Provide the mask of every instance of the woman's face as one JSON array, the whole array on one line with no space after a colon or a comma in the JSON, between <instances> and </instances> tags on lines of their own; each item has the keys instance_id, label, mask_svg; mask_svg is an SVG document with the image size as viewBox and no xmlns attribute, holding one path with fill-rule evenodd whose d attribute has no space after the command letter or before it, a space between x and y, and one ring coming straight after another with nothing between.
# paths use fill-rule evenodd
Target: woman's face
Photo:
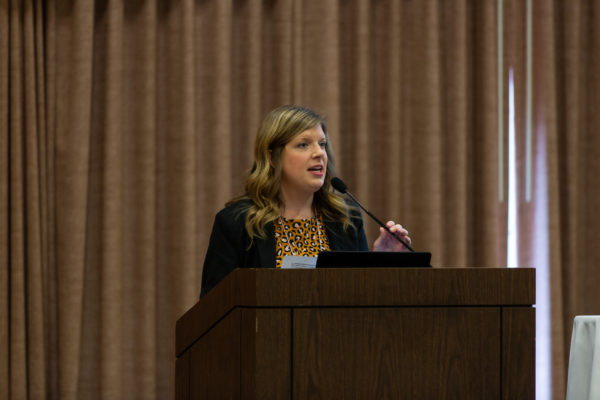
<instances>
[{"instance_id":1,"label":"woman's face","mask_svg":"<svg viewBox=\"0 0 600 400\"><path fill-rule=\"evenodd\" d=\"M286 144L281 153L282 173L282 192L284 196L295 195L303 195L312 194L317 191L323 186L326 174L327 160L326 146L327 140L320 124L310 129L303 131Z\"/></svg>"}]
</instances>

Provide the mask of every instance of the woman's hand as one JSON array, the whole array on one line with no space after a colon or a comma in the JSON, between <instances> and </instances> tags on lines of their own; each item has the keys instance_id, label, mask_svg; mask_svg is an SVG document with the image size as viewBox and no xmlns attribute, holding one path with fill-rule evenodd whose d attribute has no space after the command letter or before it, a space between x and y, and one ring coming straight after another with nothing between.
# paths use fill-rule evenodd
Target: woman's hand
<instances>
[{"instance_id":1,"label":"woman's hand","mask_svg":"<svg viewBox=\"0 0 600 400\"><path fill-rule=\"evenodd\" d=\"M390 252L407 251L408 249L401 243L391 235L384 229L380 227L380 233L379 237L375 240L373 248L374 251L386 251ZM393 221L388 221L386 224L390 231L396 235L405 242L410 245L412 241L408 235L408 231L399 224L397 224Z\"/></svg>"}]
</instances>

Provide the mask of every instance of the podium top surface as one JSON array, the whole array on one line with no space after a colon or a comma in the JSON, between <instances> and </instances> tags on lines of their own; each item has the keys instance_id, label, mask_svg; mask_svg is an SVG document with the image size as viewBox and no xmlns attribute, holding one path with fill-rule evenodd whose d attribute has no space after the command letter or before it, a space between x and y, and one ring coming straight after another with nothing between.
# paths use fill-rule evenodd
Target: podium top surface
<instances>
[{"instance_id":1,"label":"podium top surface","mask_svg":"<svg viewBox=\"0 0 600 400\"><path fill-rule=\"evenodd\" d=\"M287 270L269 268L259 269L243 269L235 270L190 309L177 321L176 336L176 352L178 356L216 322L236 307L388 307L392 306L409 307L515 306L532 306L535 302L535 268L376 268Z\"/></svg>"}]
</instances>

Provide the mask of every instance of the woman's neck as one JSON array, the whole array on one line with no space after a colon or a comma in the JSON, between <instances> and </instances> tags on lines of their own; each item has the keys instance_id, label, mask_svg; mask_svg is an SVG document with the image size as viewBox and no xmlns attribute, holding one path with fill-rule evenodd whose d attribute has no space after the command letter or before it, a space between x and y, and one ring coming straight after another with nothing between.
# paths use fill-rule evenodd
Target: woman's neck
<instances>
[{"instance_id":1,"label":"woman's neck","mask_svg":"<svg viewBox=\"0 0 600 400\"><path fill-rule=\"evenodd\" d=\"M286 196L282 192L282 197L281 214L284 218L289 219L305 219L310 218L314 216L313 207L313 203L314 193L307 197L290 196Z\"/></svg>"}]
</instances>

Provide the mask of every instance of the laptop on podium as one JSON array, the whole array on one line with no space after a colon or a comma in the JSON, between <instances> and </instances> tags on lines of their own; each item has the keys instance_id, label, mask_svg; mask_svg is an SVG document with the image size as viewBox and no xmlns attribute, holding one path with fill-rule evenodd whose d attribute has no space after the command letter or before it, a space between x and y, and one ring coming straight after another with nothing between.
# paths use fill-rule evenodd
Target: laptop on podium
<instances>
[{"instance_id":1,"label":"laptop on podium","mask_svg":"<svg viewBox=\"0 0 600 400\"><path fill-rule=\"evenodd\" d=\"M431 259L431 252L388 252L366 251L325 251L318 254L316 265L317 268L427 268L432 267L430 263Z\"/></svg>"}]
</instances>

